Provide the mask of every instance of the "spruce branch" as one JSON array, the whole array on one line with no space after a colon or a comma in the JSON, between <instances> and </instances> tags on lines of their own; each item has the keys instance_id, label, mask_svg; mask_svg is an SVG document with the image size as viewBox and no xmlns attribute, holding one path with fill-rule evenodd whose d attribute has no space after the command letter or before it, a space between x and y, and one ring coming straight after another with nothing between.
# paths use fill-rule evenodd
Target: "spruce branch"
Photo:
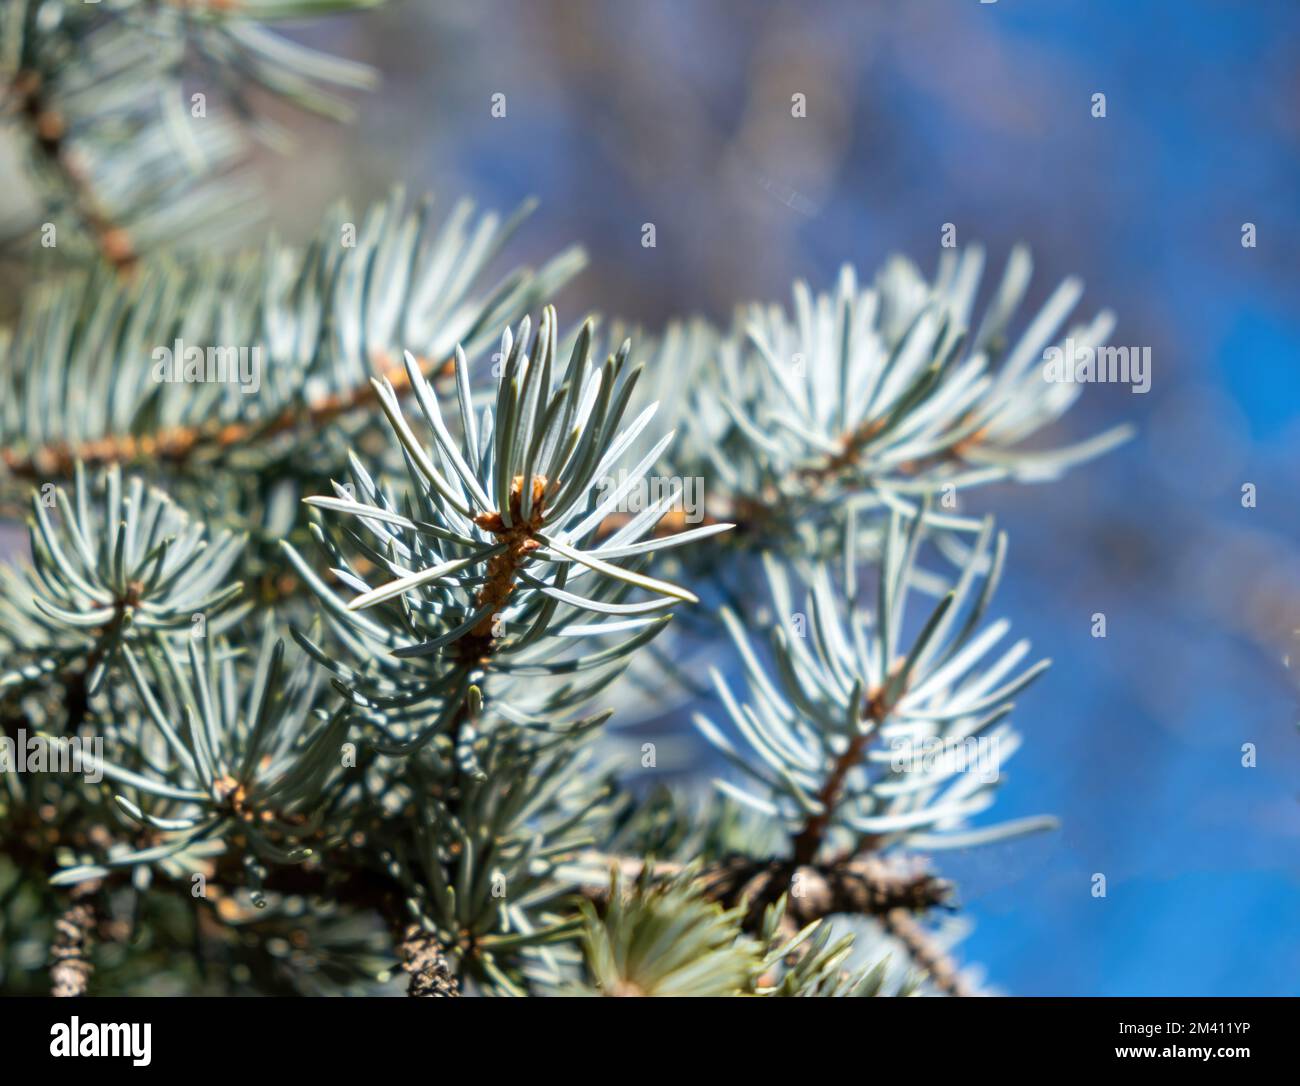
<instances>
[{"instance_id":1,"label":"spruce branch","mask_svg":"<svg viewBox=\"0 0 1300 1086\"><path fill-rule=\"evenodd\" d=\"M884 927L903 947L917 970L927 977L941 993L955 997L970 997L977 994L962 976L950 956L938 947L933 938L917 920L907 910L895 909L886 913L883 918Z\"/></svg>"},{"instance_id":2,"label":"spruce branch","mask_svg":"<svg viewBox=\"0 0 1300 1086\"><path fill-rule=\"evenodd\" d=\"M407 994L413 997L457 997L461 994L437 940L417 925L410 925L398 949L403 970L411 976Z\"/></svg>"},{"instance_id":3,"label":"spruce branch","mask_svg":"<svg viewBox=\"0 0 1300 1086\"><path fill-rule=\"evenodd\" d=\"M70 477L77 462L90 467L118 464L147 464L181 470L191 458L201 458L207 462L253 443L270 440L288 433L315 434L340 416L375 404L375 387L368 383L289 405L263 425L250 422L211 422L168 428L153 433L113 435L72 446L65 442L48 443L25 455L8 448L0 450L0 457L13 477L31 480ZM390 383L399 396L410 390L405 368L393 364L381 354L374 359L381 379ZM421 359L418 364L425 377L445 377L450 375L454 360L446 359L440 364Z\"/></svg>"},{"instance_id":4,"label":"spruce branch","mask_svg":"<svg viewBox=\"0 0 1300 1086\"><path fill-rule=\"evenodd\" d=\"M492 287L483 286L485 270L531 208L527 204L504 223L491 213L473 221L471 205L462 201L440 226L433 221L429 200L408 212L399 191L354 226L355 245L347 245L350 212L342 204L330 212L312 244L302 253L270 241L262 253L231 260L145 261L129 284L100 273L67 275L42 285L31 294L12 337L0 346L0 461L10 476L23 482L65 479L78 458L89 464L123 463L204 492L213 471L303 472L310 464L323 476L347 463L337 431L360 439L376 394L370 383L376 371L389 375L394 390L406 391L404 368L391 364L406 344L429 367L444 367L458 342L473 356L499 328L564 281L584 260L579 250L568 251L538 270L516 269Z\"/></svg>"},{"instance_id":5,"label":"spruce branch","mask_svg":"<svg viewBox=\"0 0 1300 1086\"><path fill-rule=\"evenodd\" d=\"M123 663L139 707L139 717L108 731L107 742L118 757L95 758L92 765L119 789L113 798L128 819L153 835L150 845L137 851L118 851L98 863L67 868L51 879L55 886L102 878L113 869L168 860L194 846L218 842L241 859L249 884L259 893L267 864L300 864L339 832L326 816L331 785L341 772L348 722L345 710L325 713L316 670L305 656L289 674L283 668L284 643L274 639L275 626L268 620L255 666L245 669L240 655L217 636L190 640L184 652L174 644L157 642L138 653L124 646ZM149 768L142 772L130 766L141 763Z\"/></svg>"},{"instance_id":6,"label":"spruce branch","mask_svg":"<svg viewBox=\"0 0 1300 1086\"><path fill-rule=\"evenodd\" d=\"M68 685L68 706L80 705L100 688L109 666L128 644L150 642L192 629L196 615L214 635L236 622L240 611L233 604L242 586L225 580L237 561L244 540L226 531L212 536L160 490L148 488L138 476L125 481L116 466L90 480L77 464L73 497L59 486L33 493L29 533L33 565L26 570L0 566L0 631L13 652L0 676L0 690L33 684L61 672ZM72 693L83 682L84 692Z\"/></svg>"},{"instance_id":7,"label":"spruce branch","mask_svg":"<svg viewBox=\"0 0 1300 1086\"><path fill-rule=\"evenodd\" d=\"M285 147L286 133L255 115L250 90L321 115L343 118L349 107L332 89L355 91L373 86L372 70L293 43L267 30L261 23L373 6L370 0L256 6L256 12L220 5L157 4L149 0L124 0L110 5L6 0L0 11L0 109L29 151L31 180L42 221L61 225L72 240L52 247L77 251L82 239L117 273L132 272L144 251L167 245L180 232L192 245L215 237L219 228L251 209L251 189L236 171L248 159L253 138ZM190 97L186 81L201 80L204 92Z\"/></svg>"},{"instance_id":8,"label":"spruce branch","mask_svg":"<svg viewBox=\"0 0 1300 1086\"><path fill-rule=\"evenodd\" d=\"M70 904L55 921L55 934L51 949L51 996L64 998L85 996L94 968L92 954L97 918L95 899L101 888L98 883L85 883L72 890Z\"/></svg>"},{"instance_id":9,"label":"spruce branch","mask_svg":"<svg viewBox=\"0 0 1300 1086\"><path fill-rule=\"evenodd\" d=\"M959 578L934 608L905 655L899 650L906 607L925 530L925 516L916 516L904 536L900 516L890 520L873 611L860 606L853 533L845 537L843 607L827 570L820 564L801 573L807 597L797 600L789 574L777 560L766 560L774 613L768 627L772 664L765 664L737 615L725 611L723 617L745 665L751 701L738 701L720 672L713 673L719 697L748 748L748 757L704 713L694 718L708 740L762 790L753 791L720 779L719 786L736 799L790 827L793 860L799 865L815 861L833 834L852 853L904 844L924 850L967 845L1044 828L1051 820L1033 819L980 830L967 829L967 819L991 805L1001 767L1020 742L1005 720L1013 708L1012 698L1044 671L1046 661L1013 675L1030 646L1020 641L989 666L980 663L1010 627L1004 620L981 630L981 622L1000 573L1006 539L999 536L995 547L991 520L982 526ZM968 758L984 744L984 764L967 765Z\"/></svg>"},{"instance_id":10,"label":"spruce branch","mask_svg":"<svg viewBox=\"0 0 1300 1086\"><path fill-rule=\"evenodd\" d=\"M1127 440L1131 428L1119 427L1074 446L1048 451L1033 450L1028 440L1066 414L1081 392L1079 384L1046 380L1043 350L1061 339L1060 328L1078 302L1083 287L1073 278L1063 283L1012 345L1011 327L1030 280L1031 262L1026 250L1015 249L983 320L973 326L974 300L984 266L983 250L972 246L959 255L947 251L932 282L901 257L890 261L869 288L860 287L854 270L845 266L834 291L818 294L798 282L791 311L759 304L741 308L729 332L717 331L698 321L672 326L649 350L648 395L686 380L689 395L673 397L674 410L661 424L685 429L673 466L680 474L707 475L713 483L708 515L738 522L736 541L783 551L803 542L800 525L840 524L849 509L914 514L924 496L1010 479L1023 482L1047 481ZM1114 317L1106 311L1066 332L1077 345L1101 346L1113 329Z\"/></svg>"},{"instance_id":11,"label":"spruce branch","mask_svg":"<svg viewBox=\"0 0 1300 1086\"><path fill-rule=\"evenodd\" d=\"M555 728L555 713L567 710L613 678L614 669L663 627L658 613L695 597L690 591L638 572L648 555L726 530L726 524L682 533L669 540L646 538L671 502L654 505L612 536L596 538L604 519L650 468L666 440L616 487L603 485L654 414L653 404L625 426L623 420L638 374L626 374L627 346L597 369L592 362L590 325L577 336L566 368L559 366L555 313L547 309L529 347L529 320L503 336L496 391L477 418L467 359L459 350L456 359L457 412L447 413L413 357L407 357L407 371L421 417L436 443L428 449L416 438L389 383L375 382L380 404L402 449L410 484L401 498L378 483L354 456L350 484L335 483L336 496L307 499L318 510L351 517L356 527L330 538L316 530L337 578L356 593L347 601L324 582L291 546L285 549L299 575L313 587L355 664L302 636L302 644L336 675L359 719L372 723L389 753L413 754L438 734L461 729L470 692L513 722ZM618 640L578 656L569 648L608 636ZM533 678L566 679L550 696ZM568 677L593 672L584 689ZM645 601L623 602L634 590L650 595Z\"/></svg>"},{"instance_id":12,"label":"spruce branch","mask_svg":"<svg viewBox=\"0 0 1300 1086\"><path fill-rule=\"evenodd\" d=\"M868 691L861 718L868 727L850 738L842 753L835 757L823 783L816 794L813 807L792 843L794 863L804 866L812 862L820 851L826 832L832 821L833 813L841 801L846 781L851 773L860 763L871 737L871 732L884 723L893 707L887 700L886 684L879 684Z\"/></svg>"},{"instance_id":13,"label":"spruce branch","mask_svg":"<svg viewBox=\"0 0 1300 1086\"><path fill-rule=\"evenodd\" d=\"M100 208L90 180L82 164L66 144L67 123L63 115L48 103L42 91L43 76L37 71L23 70L13 78L9 94L15 101L7 107L21 116L30 128L33 145L50 172L56 175L67 194L67 203L74 218L92 240L99 255L105 263L120 273L129 272L139 258L135 245L127 231L118 225Z\"/></svg>"},{"instance_id":14,"label":"spruce branch","mask_svg":"<svg viewBox=\"0 0 1300 1086\"><path fill-rule=\"evenodd\" d=\"M564 988L567 994L615 996L873 996L886 994L884 961L854 971L845 965L854 945L852 936L835 937L826 921L815 921L798 930L790 930L785 898L776 900L751 924L744 907L727 907L711 898L691 865L670 875L646 865L634 879L614 868L603 894L583 904L584 975ZM906 985L889 994L906 994Z\"/></svg>"},{"instance_id":15,"label":"spruce branch","mask_svg":"<svg viewBox=\"0 0 1300 1086\"><path fill-rule=\"evenodd\" d=\"M0 501L34 485L30 565L0 567L0 720L64 748L93 729L107 748L88 763L107 783L5 781L0 807L6 854L42 888L73 887L50 950L56 991L86 990L95 894L111 890L183 908L198 952L259 962L249 987L306 989L271 946L289 933L313 953L340 947L347 977L390 980L395 960L413 997L552 992L623 995L859 996L910 992L889 954L944 994L969 994L936 921L953 888L916 855L1045 828L1050 819L972 827L993 801L997 778L927 751L990 741L995 771L1016 748L1011 700L1040 673L1023 641L995 654L1009 624L984 622L1006 547L989 522L934 511L932 496L1000 479L1045 480L1123 440L1121 430L1048 454L1029 446L1073 405L1078 386L1050 382L1039 360L1072 313L1082 288L1070 279L1013 335L1029 275L1028 255L1016 249L982 319L973 320L983 253L946 254L932 281L895 259L864 289L850 270L824 295L796 284L793 307L748 306L726 331L692 320L649 342L644 369L621 334L600 350L592 320L562 335L553 309L528 317L582 261L573 251L487 286L484 275L515 225L458 205L441 225L397 194L356 222L340 207L302 251L275 242L236 260L151 255L167 237L230 221L244 195L233 172L251 133L278 141L249 92L334 116L369 74L272 35L261 22L368 5L367 0L276 0L247 13L219 3L0 4L0 109L30 153L40 210L94 243L103 265L41 280L0 342ZM610 708L592 708L625 668L639 665L654 685L695 651L660 636L680 612L703 644L720 612L746 675L743 695L712 673L726 723L698 716L699 729L746 780L717 783L725 801L701 814L618 795L616 765L596 746ZM212 352L251 352L257 389L209 377ZM226 116L191 125L181 89L201 72ZM1107 312L1069 329L1077 344L1102 344L1113 322ZM683 515L683 479L711 484L702 520ZM762 564L772 607L757 607L747 579ZM709 546L738 521L744 554ZM646 504L631 501L667 478L680 488ZM499 343L490 385L476 363ZM926 569L930 544L953 569ZM201 352L190 377L182 339Z\"/></svg>"},{"instance_id":16,"label":"spruce branch","mask_svg":"<svg viewBox=\"0 0 1300 1086\"><path fill-rule=\"evenodd\" d=\"M588 902L583 902L585 963L590 978L574 994L595 994L614 997L674 996L731 996L754 993L764 965L761 945L741 932L738 910L726 910L707 900L688 875L655 883L647 869L625 893L619 873L612 874L601 913Z\"/></svg>"},{"instance_id":17,"label":"spruce branch","mask_svg":"<svg viewBox=\"0 0 1300 1086\"><path fill-rule=\"evenodd\" d=\"M863 856L815 864L799 864L737 855L697 865L691 880L704 896L728 909L744 906L744 925L749 930L758 930L766 909L785 894L784 920L798 928L840 914L883 917L897 908L919 913L930 909L951 907L952 885L921 866L895 857ZM595 853L582 855L574 865L573 877L581 883L584 896L599 903L605 899L609 883L598 881L596 873L615 868L625 880L636 881L649 866L655 878L674 878L692 865L627 857L614 858Z\"/></svg>"},{"instance_id":18,"label":"spruce branch","mask_svg":"<svg viewBox=\"0 0 1300 1086\"><path fill-rule=\"evenodd\" d=\"M579 924L566 906L574 886L562 872L563 865L592 843L588 828L600 822L606 790L592 763L590 749L581 733L546 739L500 727L477 741L476 763L482 774L467 773L452 744L433 743L429 756L406 761L415 779L414 846L409 857L391 856L391 871L407 890L407 904L420 928L438 941L460 984L504 994L522 994L535 976L556 976L561 965L552 947L572 941Z\"/></svg>"}]
</instances>

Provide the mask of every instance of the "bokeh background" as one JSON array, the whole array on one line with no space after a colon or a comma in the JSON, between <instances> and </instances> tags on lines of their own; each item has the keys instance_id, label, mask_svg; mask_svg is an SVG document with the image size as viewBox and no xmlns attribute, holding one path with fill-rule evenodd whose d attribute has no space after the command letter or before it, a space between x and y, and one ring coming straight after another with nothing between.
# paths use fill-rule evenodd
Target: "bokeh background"
<instances>
[{"instance_id":1,"label":"bokeh background","mask_svg":"<svg viewBox=\"0 0 1300 1086\"><path fill-rule=\"evenodd\" d=\"M1077 439L1124 419L1138 424L1137 441L1052 485L975 491L964 508L995 511L1013 540L999 608L1057 665L1021 699L1016 717L1027 742L1008 768L997 816L1056 812L1060 832L940 860L959 881L974 929L961 948L1003 990L1017 994L1300 994L1300 508L1300 6L1289 3L920 0L916 3L476 0L475 4L406 3L327 28L320 38L380 67L385 81L352 128L305 131L299 154L269 170L287 230L307 232L320 206L339 195L368 200L397 180L448 199L466 194L503 209L532 194L542 202L510 257L537 261L575 240L589 249L591 266L559 299L562 317L595 310L656 326L695 310L724 321L737 301L786 299L796 276L825 288L845 260L869 274L893 250L932 270L945 221L987 248L994 273L1018 240L1036 254L1035 303L1069 273L1085 279L1085 309L1115 308L1118 343L1152 348L1152 391L1093 385L1054 438ZM1107 638L1091 637L1091 614L1106 613ZM641 247L642 223L657 225L657 248ZM506 94L507 117L490 117L491 95ZM807 117L790 116L793 93L807 95ZM1106 94L1106 118L1091 116L1093 93ZM1257 247L1241 246L1245 222L1257 225ZM1106 875L1107 897L1092 897L1092 874ZM1243 508L1242 484L1256 485L1257 507ZM1257 766L1242 766L1245 743L1255 744Z\"/></svg>"},{"instance_id":2,"label":"bokeh background","mask_svg":"<svg viewBox=\"0 0 1300 1086\"><path fill-rule=\"evenodd\" d=\"M1127 419L1139 427L1136 441L1050 486L981 489L964 499L965 512L995 511L1013 540L999 609L1057 665L1020 700L1016 718L1027 742L1008 768L997 818L1055 812L1060 832L941 860L975 924L961 955L984 964L995 986L1012 994L1300 994L1300 509L1300 153L1300 4L1062 0L766 3L761 0L481 0L460 4L412 0L314 29L308 38L377 65L384 79L351 128L307 124L292 155L261 161L281 233L305 237L332 199L365 203L396 183L506 209L535 194L542 204L507 256L535 263L576 240L592 263L558 300L562 318L597 311L655 327L693 311L725 322L736 302L787 299L795 277L825 288L846 260L868 275L894 250L933 270L944 222L987 247L994 275L1017 240L1035 252L1034 305L1070 273L1086 280L1085 309L1118 311L1117 343L1152 348L1152 391L1094 385L1053 437L1063 444ZM791 117L791 94L807 95L807 117ZM1107 615L1107 638L1090 636L1096 611ZM641 247L644 222L656 224L657 248ZM1242 248L1242 224L1255 223L1258 246ZM494 93L506 94L506 118L489 115ZM1106 94L1106 118L1090 115L1095 92ZM1107 897L1092 897L1093 874L1106 875ZM1243 508L1241 487L1256 486L1257 507ZM1257 766L1243 767L1243 744L1254 744Z\"/></svg>"}]
</instances>

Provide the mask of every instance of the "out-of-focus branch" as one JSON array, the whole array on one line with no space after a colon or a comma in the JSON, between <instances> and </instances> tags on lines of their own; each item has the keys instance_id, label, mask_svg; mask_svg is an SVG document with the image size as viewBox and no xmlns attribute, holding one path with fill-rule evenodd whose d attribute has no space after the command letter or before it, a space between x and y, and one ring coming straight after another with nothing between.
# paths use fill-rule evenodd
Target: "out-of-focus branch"
<instances>
[{"instance_id":1,"label":"out-of-focus branch","mask_svg":"<svg viewBox=\"0 0 1300 1086\"><path fill-rule=\"evenodd\" d=\"M101 886L96 881L80 884L73 892L71 905L56 919L54 939L51 948L51 995L55 997L75 997L85 995L93 969L91 957L96 919L96 911L93 899Z\"/></svg>"},{"instance_id":2,"label":"out-of-focus branch","mask_svg":"<svg viewBox=\"0 0 1300 1086\"><path fill-rule=\"evenodd\" d=\"M954 997L970 997L977 994L960 975L955 964L949 956L935 945L933 938L906 909L888 910L881 918L882 924L903 946L918 971L923 972L941 992Z\"/></svg>"},{"instance_id":3,"label":"out-of-focus branch","mask_svg":"<svg viewBox=\"0 0 1300 1086\"><path fill-rule=\"evenodd\" d=\"M933 908L950 908L952 884L913 862L868 855L824 864L801 864L736 857L703 868L695 881L708 897L728 909L747 902L744 926L756 931L766 908L786 893L786 912L780 924L787 936L818 920L837 914L873 916L899 941L918 972L925 974L941 992L954 996L975 995L949 956L937 947L916 916ZM638 859L592 854L581 857L584 866L620 869L623 887L634 887L646 864ZM587 885L582 892L589 899L602 904L609 895L609 881ZM686 865L656 862L652 872L668 878L682 873Z\"/></svg>"},{"instance_id":4,"label":"out-of-focus branch","mask_svg":"<svg viewBox=\"0 0 1300 1086\"><path fill-rule=\"evenodd\" d=\"M179 467L200 451L209 450L220 452L249 443L266 440L298 428L319 429L341 415L372 403L377 393L369 382L342 393L331 394L306 405L291 405L266 423L221 423L190 427L175 427L143 436L119 435L75 444L57 443L46 445L24 455L9 449L0 450L0 460L15 477L34 479L70 476L78 459L88 467L137 461L162 462ZM380 373L387 378L399 395L409 390L409 380L404 366L382 358ZM420 360L427 377L436 371L438 377L451 372L454 359L438 365Z\"/></svg>"},{"instance_id":5,"label":"out-of-focus branch","mask_svg":"<svg viewBox=\"0 0 1300 1086\"><path fill-rule=\"evenodd\" d=\"M436 938L418 925L410 925L398 946L398 953L402 969L410 975L407 995L411 997L459 997L461 993L440 946Z\"/></svg>"},{"instance_id":6,"label":"out-of-focus branch","mask_svg":"<svg viewBox=\"0 0 1300 1086\"><path fill-rule=\"evenodd\" d=\"M746 926L760 923L764 908L787 894L786 919L797 928L834 914L883 916L897 909L908 913L949 906L952 884L915 864L867 856L821 864L794 864L784 861L767 861L737 856L702 868L696 881L709 898L728 908L747 902ZM617 865L623 876L623 885L632 886L646 864L639 859L587 854L580 861L584 867L608 869ZM608 881L584 887L583 894L598 902L609 896ZM653 873L667 877L682 873L685 865L654 862Z\"/></svg>"},{"instance_id":7,"label":"out-of-focus branch","mask_svg":"<svg viewBox=\"0 0 1300 1086\"><path fill-rule=\"evenodd\" d=\"M138 262L138 254L129 233L102 211L87 177L65 144L66 124L64 117L44 100L41 74L27 69L17 74L10 89L17 102L17 111L29 126L34 144L43 159L61 179L68 192L73 213L94 240L96 247L105 261L120 273L129 273Z\"/></svg>"}]
</instances>

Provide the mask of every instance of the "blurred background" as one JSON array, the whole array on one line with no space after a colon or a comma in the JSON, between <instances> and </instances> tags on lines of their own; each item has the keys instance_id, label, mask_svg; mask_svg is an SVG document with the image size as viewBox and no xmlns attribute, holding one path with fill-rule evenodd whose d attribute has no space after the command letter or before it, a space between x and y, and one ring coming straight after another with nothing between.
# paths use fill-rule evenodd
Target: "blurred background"
<instances>
[{"instance_id":1,"label":"blurred background","mask_svg":"<svg viewBox=\"0 0 1300 1086\"><path fill-rule=\"evenodd\" d=\"M1138 440L1050 486L979 489L963 498L963 512L996 512L1012 542L997 609L1057 665L1019 701L1016 718L1027 742L1006 771L998 818L1050 812L1062 818L1060 832L939 860L976 925L961 949L1003 991L1021 995L1300 994L1300 507L1300 153L1300 6L1291 3L963 0L775 4L753 0L477 0L472 5L410 1L314 29L309 39L376 65L384 79L353 127L304 126L296 152L260 163L275 198L271 218L288 237L305 237L334 198L365 204L398 181L445 204L464 194L505 211L532 194L542 203L506 258L536 263L575 240L590 251L591 265L557 300L566 323L592 310L657 328L693 311L724 322L738 301L787 301L795 277L825 289L846 260L868 277L895 250L933 271L944 223L954 223L959 243L983 242L993 279L1017 240L1035 254L1034 306L1070 273L1086 281L1084 310L1116 309L1115 343L1152 348L1152 391L1094 384L1052 439L1061 445L1127 419L1139 427ZM1093 613L1106 614L1107 637L1091 637ZM656 224L656 248L642 248L642 224ZM807 117L790 116L794 93L806 95ZM1257 247L1242 247L1242 224L1255 224ZM492 95L505 94L506 117L491 117ZM1106 117L1092 116L1093 94L1106 94ZM1095 873L1106 875L1107 897L1092 896ZM1256 487L1257 507L1242 507L1246 483ZM1254 744L1256 766L1243 766L1243 744Z\"/></svg>"}]
</instances>

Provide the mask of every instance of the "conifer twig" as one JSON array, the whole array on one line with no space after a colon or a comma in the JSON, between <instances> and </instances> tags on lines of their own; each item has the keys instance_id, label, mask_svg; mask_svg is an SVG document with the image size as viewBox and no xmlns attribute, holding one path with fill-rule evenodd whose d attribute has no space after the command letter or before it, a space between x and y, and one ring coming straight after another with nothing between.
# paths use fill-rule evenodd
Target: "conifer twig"
<instances>
[{"instance_id":1,"label":"conifer twig","mask_svg":"<svg viewBox=\"0 0 1300 1086\"><path fill-rule=\"evenodd\" d=\"M459 997L461 992L436 938L418 925L412 924L407 928L398 948L401 967L410 977L407 994L411 997Z\"/></svg>"},{"instance_id":2,"label":"conifer twig","mask_svg":"<svg viewBox=\"0 0 1300 1086\"><path fill-rule=\"evenodd\" d=\"M852 738L843 753L836 760L816 798L819 806L818 813L810 815L793 843L795 863L801 865L810 864L815 858L840 798L848 774L861 760L869 739L874 733L874 729L858 733ZM870 693L862 717L878 726L888 717L890 706L885 696L892 684L887 683Z\"/></svg>"},{"instance_id":3,"label":"conifer twig","mask_svg":"<svg viewBox=\"0 0 1300 1086\"><path fill-rule=\"evenodd\" d=\"M43 158L61 178L69 193L74 214L94 240L98 251L105 261L119 273L128 274L138 262L138 254L129 233L101 211L85 174L69 154L65 141L66 123L62 115L43 100L41 74L24 69L12 81L11 93L17 98L18 110L30 127L34 143Z\"/></svg>"},{"instance_id":4,"label":"conifer twig","mask_svg":"<svg viewBox=\"0 0 1300 1086\"><path fill-rule=\"evenodd\" d=\"M746 926L757 926L767 905L787 893L786 917L797 929L834 914L882 916L899 909L909 913L949 907L952 884L919 866L870 855L821 864L797 864L738 856L704 867L694 881L708 898L729 909L747 901ZM628 857L609 857L591 852L579 860L584 866L619 869L625 885L633 885L646 866L645 861ZM584 896L597 902L609 894L608 879L583 887ZM682 863L653 863L654 875L670 878L686 870Z\"/></svg>"},{"instance_id":5,"label":"conifer twig","mask_svg":"<svg viewBox=\"0 0 1300 1086\"><path fill-rule=\"evenodd\" d=\"M962 977L952 959L935 945L934 940L906 909L891 909L881 917L882 924L903 946L913 963L942 993L955 997L970 997L977 994Z\"/></svg>"},{"instance_id":6,"label":"conifer twig","mask_svg":"<svg viewBox=\"0 0 1300 1086\"><path fill-rule=\"evenodd\" d=\"M97 881L79 884L72 892L72 902L55 921L55 934L51 949L51 995L55 997L75 997L85 995L93 969L91 954L96 917L93 896L101 887Z\"/></svg>"},{"instance_id":7,"label":"conifer twig","mask_svg":"<svg viewBox=\"0 0 1300 1086\"><path fill-rule=\"evenodd\" d=\"M320 428L344 414L375 402L375 387L367 380L344 393L334 393L307 404L288 407L265 424L238 422L175 427L144 435L116 435L77 444L57 443L44 446L22 455L9 448L0 449L0 460L14 477L33 479L70 476L78 460L89 468L144 460L181 467L197 452L209 448L221 453L254 441L266 440L300 427ZM381 374L388 379L399 396L409 391L410 384L405 367L380 357ZM427 376L432 373L443 376L450 372L454 359L437 365L421 358L420 363Z\"/></svg>"}]
</instances>

